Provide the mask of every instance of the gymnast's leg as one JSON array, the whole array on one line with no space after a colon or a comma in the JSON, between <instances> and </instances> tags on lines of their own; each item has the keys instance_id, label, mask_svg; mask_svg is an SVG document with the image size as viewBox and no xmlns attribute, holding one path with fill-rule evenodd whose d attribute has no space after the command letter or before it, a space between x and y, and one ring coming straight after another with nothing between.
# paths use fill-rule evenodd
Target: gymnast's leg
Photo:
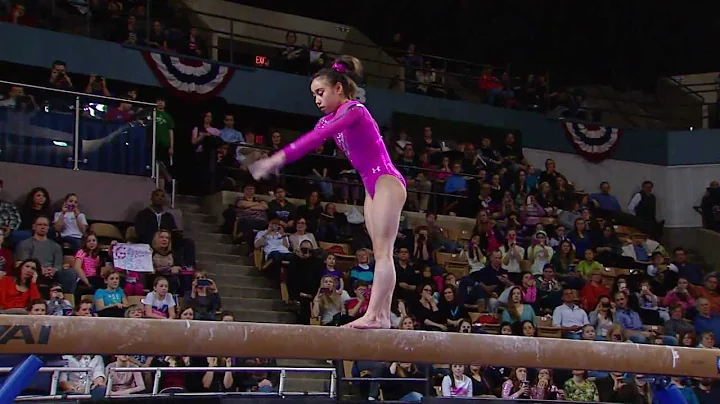
<instances>
[{"instance_id":1,"label":"gymnast's leg","mask_svg":"<svg viewBox=\"0 0 720 404\"><path fill-rule=\"evenodd\" d=\"M368 309L364 316L346 325L353 328L390 328L390 310L393 291L395 287L395 271L393 259L393 248L398 230L401 212L406 200L407 194L404 186L396 177L389 175L384 175L377 179L374 198L366 195L364 210L366 226L372 242L375 261L374 279Z\"/></svg>"}]
</instances>

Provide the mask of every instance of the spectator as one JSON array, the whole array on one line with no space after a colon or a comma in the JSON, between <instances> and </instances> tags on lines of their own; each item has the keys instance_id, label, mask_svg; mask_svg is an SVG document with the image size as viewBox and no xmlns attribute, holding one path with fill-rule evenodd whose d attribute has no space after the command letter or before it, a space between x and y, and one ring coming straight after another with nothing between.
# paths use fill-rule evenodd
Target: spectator
<instances>
[{"instance_id":1,"label":"spectator","mask_svg":"<svg viewBox=\"0 0 720 404\"><path fill-rule=\"evenodd\" d=\"M155 189L151 195L151 204L137 213L135 217L135 228L138 238L138 242L144 244L151 244L156 233L160 230L172 231L178 229L174 217L166 208L166 195L164 190L160 189Z\"/></svg>"},{"instance_id":2,"label":"spectator","mask_svg":"<svg viewBox=\"0 0 720 404\"><path fill-rule=\"evenodd\" d=\"M619 292L614 295L616 307L616 317L618 324L622 326L631 341L638 343L648 343L650 339L655 337L655 333L645 329L638 313L631 309L628 305L628 296L623 292ZM673 337L664 336L663 339L667 339L668 342L672 341ZM677 345L676 341L675 343L669 343L666 345Z\"/></svg>"},{"instance_id":3,"label":"spectator","mask_svg":"<svg viewBox=\"0 0 720 404\"><path fill-rule=\"evenodd\" d=\"M602 271L604 269L603 265L599 262L595 260L595 251L591 248L587 248L584 253L584 259L580 261L577 265L577 270L578 274L584 278L589 278L593 273Z\"/></svg>"},{"instance_id":4,"label":"spectator","mask_svg":"<svg viewBox=\"0 0 720 404\"><path fill-rule=\"evenodd\" d=\"M547 182L552 188L557 189L558 184L557 179L560 178L566 180L565 176L555 170L556 164L553 159L546 159L545 164L545 169L538 177L538 182L540 183Z\"/></svg>"},{"instance_id":5,"label":"spectator","mask_svg":"<svg viewBox=\"0 0 720 404\"><path fill-rule=\"evenodd\" d=\"M431 266L433 258L431 254L432 250L431 246L429 244L429 229L425 226L419 226L415 228L413 248L413 260L417 265L422 267L427 266Z\"/></svg>"},{"instance_id":6,"label":"spectator","mask_svg":"<svg viewBox=\"0 0 720 404\"><path fill-rule=\"evenodd\" d=\"M622 210L620 205L616 197L610 194L611 187L608 181L603 181L600 185L600 193L594 193L590 195L590 200L596 208L603 211L612 212L619 212Z\"/></svg>"},{"instance_id":7,"label":"spectator","mask_svg":"<svg viewBox=\"0 0 720 404\"><path fill-rule=\"evenodd\" d=\"M534 235L533 246L528 248L527 255L531 265L530 269L533 275L540 275L545 265L551 262L553 254L553 249L546 244L548 239L546 231L539 231Z\"/></svg>"},{"instance_id":8,"label":"spectator","mask_svg":"<svg viewBox=\"0 0 720 404\"><path fill-rule=\"evenodd\" d=\"M306 240L300 243L300 247L295 253L295 257L291 260L286 272L286 281L289 297L293 304L299 306L299 318L303 324L309 324L310 316L310 305L321 277L322 265L321 261L312 252L312 246L310 242Z\"/></svg>"},{"instance_id":9,"label":"spectator","mask_svg":"<svg viewBox=\"0 0 720 404\"><path fill-rule=\"evenodd\" d=\"M47 315L47 305L45 301L41 299L36 299L29 302L27 308L27 315L34 315L41 316Z\"/></svg>"},{"instance_id":10,"label":"spectator","mask_svg":"<svg viewBox=\"0 0 720 404\"><path fill-rule=\"evenodd\" d=\"M712 332L716 335L720 335L720 315L712 312L709 300L705 298L701 297L696 300L696 305L698 313L694 319L695 331L697 335L699 335L704 332Z\"/></svg>"},{"instance_id":11,"label":"spectator","mask_svg":"<svg viewBox=\"0 0 720 404\"><path fill-rule=\"evenodd\" d=\"M705 280L702 286L696 285L688 285L688 289L693 297L697 299L701 297L707 299L710 303L710 311L716 314L720 314L720 295L718 292L718 277L714 274L710 274L705 277Z\"/></svg>"},{"instance_id":12,"label":"spectator","mask_svg":"<svg viewBox=\"0 0 720 404\"><path fill-rule=\"evenodd\" d=\"M83 283L85 287L90 288L93 294L96 290L104 286L104 282L100 272L101 264L101 260L99 254L99 248L96 234L92 232L87 232L83 237L80 248L75 252L73 267L79 280Z\"/></svg>"},{"instance_id":13,"label":"spectator","mask_svg":"<svg viewBox=\"0 0 720 404\"><path fill-rule=\"evenodd\" d=\"M93 312L94 303L92 299L88 298L83 298L78 304L72 316L85 317L97 317Z\"/></svg>"},{"instance_id":14,"label":"spectator","mask_svg":"<svg viewBox=\"0 0 720 404\"><path fill-rule=\"evenodd\" d=\"M518 278L521 271L520 263L525 255L525 250L517 244L517 235L515 230L507 230L505 245L501 246L500 250L502 254L502 265L503 269L507 270L510 275Z\"/></svg>"},{"instance_id":15,"label":"spectator","mask_svg":"<svg viewBox=\"0 0 720 404\"><path fill-rule=\"evenodd\" d=\"M658 302L658 297L654 294L649 281L645 279L642 279L639 284L640 291L636 295L639 305L641 318L644 324L659 325L658 317L665 322L669 317L666 311L659 311Z\"/></svg>"},{"instance_id":16,"label":"spectator","mask_svg":"<svg viewBox=\"0 0 720 404\"><path fill-rule=\"evenodd\" d=\"M133 120L134 116L132 109L132 104L127 101L121 101L118 106L110 109L105 113L104 118L105 121L114 123L125 124L129 123Z\"/></svg>"},{"instance_id":17,"label":"spectator","mask_svg":"<svg viewBox=\"0 0 720 404\"><path fill-rule=\"evenodd\" d=\"M16 246L22 241L29 238L33 235L32 227L35 221L38 216L43 216L48 218L52 216L52 211L50 198L47 189L40 187L35 187L27 195L26 199L20 209L20 225L10 235L11 243Z\"/></svg>"},{"instance_id":18,"label":"spectator","mask_svg":"<svg viewBox=\"0 0 720 404\"><path fill-rule=\"evenodd\" d=\"M144 314L144 308L139 305L131 305L126 309L125 314L125 318L143 318Z\"/></svg>"},{"instance_id":19,"label":"spectator","mask_svg":"<svg viewBox=\"0 0 720 404\"><path fill-rule=\"evenodd\" d=\"M13 313L18 309L24 314L29 302L41 298L37 286L38 270L41 264L35 259L26 259L20 263L15 270L0 279L0 312Z\"/></svg>"},{"instance_id":20,"label":"spectator","mask_svg":"<svg viewBox=\"0 0 720 404\"><path fill-rule=\"evenodd\" d=\"M452 285L445 285L442 290L442 296L438 305L439 311L444 315L448 329L452 331L458 331L462 322L469 317L468 313L464 306L459 302L457 290L456 286Z\"/></svg>"},{"instance_id":21,"label":"spectator","mask_svg":"<svg viewBox=\"0 0 720 404\"><path fill-rule=\"evenodd\" d=\"M310 233L316 233L318 228L318 222L323 210L320 201L320 194L316 191L311 191L306 198L305 205L298 206L296 214L298 218L305 218L306 222L307 230Z\"/></svg>"},{"instance_id":22,"label":"spectator","mask_svg":"<svg viewBox=\"0 0 720 404\"><path fill-rule=\"evenodd\" d=\"M312 39L311 44L309 51L309 63L310 61L309 73L313 74L325 66L328 59L326 55L323 50L323 42L322 38L317 36Z\"/></svg>"},{"instance_id":23,"label":"spectator","mask_svg":"<svg viewBox=\"0 0 720 404\"><path fill-rule=\"evenodd\" d=\"M158 48L163 50L167 50L168 46L167 45L166 33L162 21L158 20L154 20L152 23L152 29L147 43L149 47Z\"/></svg>"},{"instance_id":24,"label":"spectator","mask_svg":"<svg viewBox=\"0 0 720 404\"><path fill-rule=\"evenodd\" d=\"M197 28L191 27L188 34L185 38L183 46L181 49L181 53L187 54L187 55L199 57L203 57L204 53L204 50L197 32Z\"/></svg>"},{"instance_id":25,"label":"spectator","mask_svg":"<svg viewBox=\"0 0 720 404\"><path fill-rule=\"evenodd\" d=\"M514 286L509 289L507 305L507 309L503 312L501 320L504 322L508 322L513 323L517 322L530 321L535 327L535 313L531 305L523 303L522 296L522 291L520 287Z\"/></svg>"},{"instance_id":26,"label":"spectator","mask_svg":"<svg viewBox=\"0 0 720 404\"><path fill-rule=\"evenodd\" d=\"M522 298L523 302L527 303L533 306L537 303L537 291L536 280L534 276L528 272L523 273L520 285L522 292Z\"/></svg>"},{"instance_id":27,"label":"spectator","mask_svg":"<svg viewBox=\"0 0 720 404\"><path fill-rule=\"evenodd\" d=\"M664 334L675 337L680 341L681 340L680 336L688 332L694 331L693 325L684 319L685 311L684 307L679 303L674 303L669 306L670 319L664 323Z\"/></svg>"},{"instance_id":28,"label":"spectator","mask_svg":"<svg viewBox=\"0 0 720 404\"><path fill-rule=\"evenodd\" d=\"M286 193L283 187L279 186L275 188L274 194L275 199L268 203L268 207L267 211L269 219L278 219L280 224L286 232L291 232L295 225L296 208L294 204L286 200Z\"/></svg>"},{"instance_id":29,"label":"spectator","mask_svg":"<svg viewBox=\"0 0 720 404\"><path fill-rule=\"evenodd\" d=\"M350 299L345 302L345 306L348 318L355 319L363 316L367 310L370 298L371 290L368 284L362 281L359 281L354 284L354 289L355 297Z\"/></svg>"},{"instance_id":30,"label":"spectator","mask_svg":"<svg viewBox=\"0 0 720 404\"><path fill-rule=\"evenodd\" d=\"M208 370L204 372L202 379L202 386L205 391L210 392L224 392L231 391L231 389L234 384L233 372L229 371L224 371L216 372ZM207 366L211 368L222 367L232 367L232 358L228 357L207 357Z\"/></svg>"},{"instance_id":31,"label":"spectator","mask_svg":"<svg viewBox=\"0 0 720 404\"><path fill-rule=\"evenodd\" d=\"M622 245L616 234L612 224L605 224L602 228L602 234L598 237L596 239L594 243L597 261L607 266L617 266L622 255Z\"/></svg>"},{"instance_id":32,"label":"spectator","mask_svg":"<svg viewBox=\"0 0 720 404\"><path fill-rule=\"evenodd\" d=\"M21 86L10 86L7 97L1 100L0 101L0 107L13 108L17 110L32 111L37 109L37 104L33 95L31 94L26 94L24 88Z\"/></svg>"},{"instance_id":33,"label":"spectator","mask_svg":"<svg viewBox=\"0 0 720 404\"><path fill-rule=\"evenodd\" d=\"M60 391L70 395L74 395L85 394L86 388L88 383L87 378L89 378L91 400L101 400L105 398L106 392L106 384L105 367L102 357L98 355L93 356L89 355L64 355L63 359L67 361L66 367L73 368L90 368L91 372L61 372L58 387Z\"/></svg>"},{"instance_id":34,"label":"spectator","mask_svg":"<svg viewBox=\"0 0 720 404\"><path fill-rule=\"evenodd\" d=\"M128 355L116 355L116 361L106 365L105 372L108 378L112 376L112 388L109 394L111 396L122 396L145 392L145 383L141 372L115 372L115 368L124 368L135 367L129 359Z\"/></svg>"},{"instance_id":35,"label":"spectator","mask_svg":"<svg viewBox=\"0 0 720 404\"><path fill-rule=\"evenodd\" d=\"M153 268L155 272L162 275L167 278L170 285L170 292L174 294L177 293L181 294L190 289L190 275L191 271L188 270L181 254L182 253L178 248L173 246L170 232L163 230L159 230L155 235L151 244Z\"/></svg>"},{"instance_id":36,"label":"spectator","mask_svg":"<svg viewBox=\"0 0 720 404\"><path fill-rule=\"evenodd\" d=\"M94 295L95 306L99 317L111 317L124 318L125 309L129 306L128 300L120 286L120 273L116 271L112 270L104 275L105 281L107 288L97 290Z\"/></svg>"},{"instance_id":37,"label":"spectator","mask_svg":"<svg viewBox=\"0 0 720 404\"><path fill-rule=\"evenodd\" d=\"M543 312L551 312L556 307L562 304L562 289L552 265L548 264L543 269L543 273L541 277L537 278L536 284L537 294L537 307Z\"/></svg>"},{"instance_id":38,"label":"spectator","mask_svg":"<svg viewBox=\"0 0 720 404\"><path fill-rule=\"evenodd\" d=\"M503 383L501 397L503 398L516 400L519 399L526 399L530 398L530 384L527 376L527 368L523 367L519 367L512 370L510 378Z\"/></svg>"},{"instance_id":39,"label":"spectator","mask_svg":"<svg viewBox=\"0 0 720 404\"><path fill-rule=\"evenodd\" d=\"M186 292L183 301L183 306L187 308L193 308L196 319L205 320L216 320L216 314L221 308L221 300L216 283L211 279L207 275L204 271L197 271L193 276L192 286L189 292Z\"/></svg>"},{"instance_id":40,"label":"spectator","mask_svg":"<svg viewBox=\"0 0 720 404\"><path fill-rule=\"evenodd\" d=\"M712 384L714 383L713 379L707 378L700 378L702 379L697 379L698 381L697 387L693 388L695 394L696 394L699 404L714 404L720 402L720 390Z\"/></svg>"},{"instance_id":41,"label":"spectator","mask_svg":"<svg viewBox=\"0 0 720 404\"><path fill-rule=\"evenodd\" d=\"M85 89L85 93L95 95L101 95L107 97L113 96L107 87L106 80L103 76L99 76L95 74L91 74L87 85Z\"/></svg>"},{"instance_id":42,"label":"spectator","mask_svg":"<svg viewBox=\"0 0 720 404\"><path fill-rule=\"evenodd\" d=\"M570 401L582 402L599 401L599 393L594 381L588 379L587 371L583 370L572 370L572 377L565 382L564 387L565 398Z\"/></svg>"},{"instance_id":43,"label":"spectator","mask_svg":"<svg viewBox=\"0 0 720 404\"><path fill-rule=\"evenodd\" d=\"M224 142L231 144L244 143L245 141L243 136L241 132L237 131L234 127L235 123L234 114L230 113L226 113L223 120L224 128L220 130L220 136Z\"/></svg>"},{"instance_id":44,"label":"spectator","mask_svg":"<svg viewBox=\"0 0 720 404\"><path fill-rule=\"evenodd\" d=\"M77 275L74 269L64 269L62 250L59 245L52 240L48 238L50 222L48 218L40 216L36 218L33 224L33 234L32 238L26 239L16 246L15 257L16 261L21 261L31 258L37 259L41 265L40 269L41 271L38 282L41 284L50 284L53 279L59 282L63 285L63 290L73 293L77 284Z\"/></svg>"},{"instance_id":45,"label":"spectator","mask_svg":"<svg viewBox=\"0 0 720 404\"><path fill-rule=\"evenodd\" d=\"M413 143L409 143L405 145L403 156L395 162L399 171L405 178L407 183L408 189L413 189L422 192L419 196L416 192L408 192L408 201L414 208L423 212L427 210L430 195L428 193L432 188L432 184L419 169L421 166L419 159L415 154Z\"/></svg>"},{"instance_id":46,"label":"spectator","mask_svg":"<svg viewBox=\"0 0 720 404\"><path fill-rule=\"evenodd\" d=\"M265 260L271 260L277 263L277 269L279 269L280 262L284 260L290 260L291 256L289 240L289 236L283 232L284 230L279 219L276 218L269 221L267 229L259 231L256 235L254 244L255 248L262 248L265 255Z\"/></svg>"},{"instance_id":47,"label":"spectator","mask_svg":"<svg viewBox=\"0 0 720 404\"><path fill-rule=\"evenodd\" d=\"M70 244L74 252L79 248L83 235L88 228L87 220L85 215L79 211L78 204L78 198L76 194L71 193L66 195L61 211L55 213L54 217L53 226L54 230L60 234L61 241Z\"/></svg>"},{"instance_id":48,"label":"spectator","mask_svg":"<svg viewBox=\"0 0 720 404\"><path fill-rule=\"evenodd\" d=\"M349 273L350 284L354 286L356 282L361 281L371 286L374 278L374 265L371 265L370 256L371 251L367 249L360 249L356 251L356 259L357 265L352 268Z\"/></svg>"},{"instance_id":49,"label":"spectator","mask_svg":"<svg viewBox=\"0 0 720 404\"><path fill-rule=\"evenodd\" d=\"M470 378L465 373L465 365L459 364L451 364L451 374L443 377L442 384L442 397L473 397L473 384Z\"/></svg>"},{"instance_id":50,"label":"spectator","mask_svg":"<svg viewBox=\"0 0 720 404\"><path fill-rule=\"evenodd\" d=\"M424 383L399 381L382 383L382 387L383 399L401 402L422 402L423 395L417 391L423 391L424 387ZM425 378L424 373L418 365L411 363L392 362L388 368L387 364L378 370L379 376L401 379L406 378ZM379 393L378 389L379 385L373 390L372 384L368 399L376 400Z\"/></svg>"},{"instance_id":51,"label":"spectator","mask_svg":"<svg viewBox=\"0 0 720 404\"><path fill-rule=\"evenodd\" d=\"M175 318L176 310L176 303L173 297L168 291L169 286L167 279L161 276L159 276L154 279L152 291L148 293L143 302L145 309L145 317L159 319L171 319Z\"/></svg>"},{"instance_id":52,"label":"spectator","mask_svg":"<svg viewBox=\"0 0 720 404\"><path fill-rule=\"evenodd\" d=\"M191 307L187 307L181 310L178 318L181 320L192 320L196 319L195 312L193 308Z\"/></svg>"},{"instance_id":53,"label":"spectator","mask_svg":"<svg viewBox=\"0 0 720 404\"><path fill-rule=\"evenodd\" d=\"M5 237L5 231L0 227L0 278L1 278L11 271L14 266L12 255L12 251L8 248L2 247Z\"/></svg>"},{"instance_id":54,"label":"spectator","mask_svg":"<svg viewBox=\"0 0 720 404\"><path fill-rule=\"evenodd\" d=\"M440 311L437 303L434 297L436 291L434 283L426 283L417 288L419 292L415 301L415 306L410 310L414 313L418 323L426 330L437 331L448 331L447 320L444 313Z\"/></svg>"},{"instance_id":55,"label":"spectator","mask_svg":"<svg viewBox=\"0 0 720 404\"><path fill-rule=\"evenodd\" d=\"M335 293L339 285L337 281L333 276L325 275L321 279L319 288L313 300L311 309L313 318L319 318L322 325L330 325L337 326L344 322L343 317L345 313L344 301L349 300L349 296L345 291L341 294Z\"/></svg>"},{"instance_id":56,"label":"spectator","mask_svg":"<svg viewBox=\"0 0 720 404\"><path fill-rule=\"evenodd\" d=\"M626 378L623 373L612 372L607 376L602 378L596 379L595 383L599 394L599 401L604 402L629 403L646 403L641 394L639 387L633 379Z\"/></svg>"},{"instance_id":57,"label":"spectator","mask_svg":"<svg viewBox=\"0 0 720 404\"><path fill-rule=\"evenodd\" d=\"M603 339L609 339L610 334L616 320L615 313L612 308L612 304L608 295L599 296L597 305L593 311L589 313L589 324L594 326L596 336Z\"/></svg>"},{"instance_id":58,"label":"spectator","mask_svg":"<svg viewBox=\"0 0 720 404\"><path fill-rule=\"evenodd\" d=\"M297 219L295 232L289 236L289 240L290 246L293 251L297 251L300 247L300 244L305 241L310 242L312 251L318 249L318 244L313 234L307 231L307 225L308 221L304 217L300 217Z\"/></svg>"},{"instance_id":59,"label":"spectator","mask_svg":"<svg viewBox=\"0 0 720 404\"><path fill-rule=\"evenodd\" d=\"M64 90L73 90L73 86L74 87L70 78L67 74L67 67L65 62L60 60L53 61L49 83L49 87Z\"/></svg>"},{"instance_id":60,"label":"spectator","mask_svg":"<svg viewBox=\"0 0 720 404\"><path fill-rule=\"evenodd\" d=\"M569 239L563 239L560 243L556 253L553 256L551 261L553 269L558 273L564 275L569 275L571 265L575 265L576 260L574 247L572 243ZM576 276L576 273L571 275Z\"/></svg>"},{"instance_id":61,"label":"spectator","mask_svg":"<svg viewBox=\"0 0 720 404\"><path fill-rule=\"evenodd\" d=\"M713 349L719 349L714 345L716 345L714 333L711 331L706 331L699 334L699 343L697 346L698 348Z\"/></svg>"},{"instance_id":62,"label":"spectator","mask_svg":"<svg viewBox=\"0 0 720 404\"><path fill-rule=\"evenodd\" d=\"M695 264L688 262L686 251L682 247L678 247L673 250L673 263L678 269L678 276L687 279L692 285L702 285L703 281L703 275L701 269Z\"/></svg>"},{"instance_id":63,"label":"spectator","mask_svg":"<svg viewBox=\"0 0 720 404\"><path fill-rule=\"evenodd\" d=\"M171 166L170 161L174 153L174 144L175 146L174 135L175 123L173 117L166 111L167 103L163 97L157 97L156 102L156 156L157 160L163 163L167 167Z\"/></svg>"},{"instance_id":64,"label":"spectator","mask_svg":"<svg viewBox=\"0 0 720 404\"><path fill-rule=\"evenodd\" d=\"M476 305L479 300L487 300L486 306L492 313L496 310L498 302L498 298L505 288L513 286L512 282L508 277L507 271L501 267L501 252L495 249L490 256L489 265L479 271L470 274L461 280L460 285L460 290L468 294L463 299L466 305Z\"/></svg>"},{"instance_id":65,"label":"spectator","mask_svg":"<svg viewBox=\"0 0 720 404\"><path fill-rule=\"evenodd\" d=\"M568 238L573 244L576 255L584 256L585 249L592 248L590 237L586 220L581 217L576 219L574 225L574 229L568 234Z\"/></svg>"},{"instance_id":66,"label":"spectator","mask_svg":"<svg viewBox=\"0 0 720 404\"><path fill-rule=\"evenodd\" d=\"M610 291L602 284L602 273L600 269L595 269L590 272L590 282L586 283L581 292L581 307L587 312L595 310L601 297L609 295ZM586 250L586 252L593 250Z\"/></svg>"},{"instance_id":67,"label":"spectator","mask_svg":"<svg viewBox=\"0 0 720 404\"><path fill-rule=\"evenodd\" d=\"M65 299L62 287L59 283L54 283L50 288L50 298L47 303L47 309L48 315L61 316L68 316L72 315L73 309L72 305L69 301Z\"/></svg>"},{"instance_id":68,"label":"spectator","mask_svg":"<svg viewBox=\"0 0 720 404\"><path fill-rule=\"evenodd\" d=\"M675 288L669 291L666 295L663 301L663 307L669 307L674 304L679 304L683 310L687 310L693 307L695 303L695 299L693 297L688 291L690 285L687 279L683 277L680 277Z\"/></svg>"},{"instance_id":69,"label":"spectator","mask_svg":"<svg viewBox=\"0 0 720 404\"><path fill-rule=\"evenodd\" d=\"M563 304L554 309L552 322L553 327L560 328L567 338L574 339L580 339L580 333L583 326L590 323L586 312L575 304L577 297L577 292L572 289L565 289L563 292Z\"/></svg>"},{"instance_id":70,"label":"spectator","mask_svg":"<svg viewBox=\"0 0 720 404\"><path fill-rule=\"evenodd\" d=\"M536 384L530 388L530 397L534 399L545 400L564 400L564 392L556 387L553 381L553 377L552 370L548 369L539 369L538 371Z\"/></svg>"},{"instance_id":71,"label":"spectator","mask_svg":"<svg viewBox=\"0 0 720 404\"><path fill-rule=\"evenodd\" d=\"M545 209L537 200L535 195L529 194L523 202L520 209L520 218L521 222L524 226L531 227L535 227L539 223L541 223L541 217L547 216L547 213Z\"/></svg>"},{"instance_id":72,"label":"spectator","mask_svg":"<svg viewBox=\"0 0 720 404\"><path fill-rule=\"evenodd\" d=\"M242 231L244 242L251 246L255 237L254 230L267 228L268 224L268 218L267 213L268 207L267 203L258 199L255 195L255 186L251 183L247 183L243 189L243 195L235 201L236 215L236 219L238 231Z\"/></svg>"},{"instance_id":73,"label":"spectator","mask_svg":"<svg viewBox=\"0 0 720 404\"><path fill-rule=\"evenodd\" d=\"M395 295L399 298L407 302L409 302L415 299L418 293L417 289L421 280L413 264L410 259L410 253L408 248L404 247L399 247L397 251L397 259L395 263L396 277L396 282Z\"/></svg>"},{"instance_id":74,"label":"spectator","mask_svg":"<svg viewBox=\"0 0 720 404\"><path fill-rule=\"evenodd\" d=\"M483 209L478 212L475 226L473 230L473 234L478 234L480 238L479 246L483 251L490 252L494 251L504 244L504 238L502 232L497 225L490 221L489 217L489 213L487 209Z\"/></svg>"},{"instance_id":75,"label":"spectator","mask_svg":"<svg viewBox=\"0 0 720 404\"><path fill-rule=\"evenodd\" d=\"M460 257L465 256L468 262L470 269L470 273L478 271L485 267L487 261L487 257L482 252L479 246L480 236L478 235L473 235L461 252ZM503 265L510 265L510 259L508 259L508 264L505 264L505 255L503 255ZM501 254L505 254L503 251L504 246L500 248Z\"/></svg>"}]
</instances>

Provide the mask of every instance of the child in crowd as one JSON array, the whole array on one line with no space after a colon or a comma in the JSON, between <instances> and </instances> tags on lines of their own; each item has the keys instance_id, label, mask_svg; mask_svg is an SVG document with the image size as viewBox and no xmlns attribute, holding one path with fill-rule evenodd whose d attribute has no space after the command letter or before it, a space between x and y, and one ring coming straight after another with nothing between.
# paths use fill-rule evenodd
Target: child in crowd
<instances>
[{"instance_id":1,"label":"child in crowd","mask_svg":"<svg viewBox=\"0 0 720 404\"><path fill-rule=\"evenodd\" d=\"M124 317L127 318L143 318L144 314L144 308L138 305L130 305L125 311Z\"/></svg>"},{"instance_id":2,"label":"child in crowd","mask_svg":"<svg viewBox=\"0 0 720 404\"><path fill-rule=\"evenodd\" d=\"M697 346L698 348L717 349L719 349L715 347L715 337L713 332L711 331L704 331L706 332L702 332L699 336L699 343Z\"/></svg>"},{"instance_id":3,"label":"child in crowd","mask_svg":"<svg viewBox=\"0 0 720 404\"><path fill-rule=\"evenodd\" d=\"M128 305L128 301L123 291L119 286L120 280L120 273L114 270L111 270L105 274L105 282L107 287L104 289L98 289L94 295L95 306L100 317L116 317L120 318L124 316L125 309Z\"/></svg>"},{"instance_id":4,"label":"child in crowd","mask_svg":"<svg viewBox=\"0 0 720 404\"><path fill-rule=\"evenodd\" d=\"M326 269L322 272L322 277L326 276L330 276L334 278L336 282L336 293L341 294L344 289L344 282L342 273L335 268L336 262L336 256L332 253L328 253L325 260Z\"/></svg>"},{"instance_id":5,"label":"child in crowd","mask_svg":"<svg viewBox=\"0 0 720 404\"><path fill-rule=\"evenodd\" d=\"M168 292L169 288L169 284L166 278L159 276L155 278L153 285L153 291L149 292L143 301L145 308L145 317L159 319L171 319L175 318L175 308L176 304L172 295Z\"/></svg>"},{"instance_id":6,"label":"child in crowd","mask_svg":"<svg viewBox=\"0 0 720 404\"><path fill-rule=\"evenodd\" d=\"M55 316L68 316L72 315L73 309L72 305L69 301L65 299L62 287L59 283L53 283L49 290L50 294L50 299L47 303L47 314Z\"/></svg>"},{"instance_id":7,"label":"child in crowd","mask_svg":"<svg viewBox=\"0 0 720 404\"><path fill-rule=\"evenodd\" d=\"M45 301L41 299L34 299L29 303L27 311L29 315L47 315L47 306Z\"/></svg>"},{"instance_id":8,"label":"child in crowd","mask_svg":"<svg viewBox=\"0 0 720 404\"><path fill-rule=\"evenodd\" d=\"M579 262L577 266L577 270L583 278L589 279L590 276L594 270L601 270L604 268L602 264L595 260L595 251L589 248L584 251L584 259Z\"/></svg>"}]
</instances>

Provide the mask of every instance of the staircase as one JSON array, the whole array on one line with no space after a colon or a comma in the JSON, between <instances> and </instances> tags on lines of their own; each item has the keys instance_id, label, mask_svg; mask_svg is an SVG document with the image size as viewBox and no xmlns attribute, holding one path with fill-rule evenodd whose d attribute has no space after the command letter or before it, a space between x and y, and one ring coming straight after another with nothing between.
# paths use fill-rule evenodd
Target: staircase
<instances>
[{"instance_id":1,"label":"staircase","mask_svg":"<svg viewBox=\"0 0 720 404\"><path fill-rule=\"evenodd\" d=\"M276 281L266 277L253 266L252 258L240 254L241 247L232 242L231 236L220 233L221 218L203 213L197 197L177 195L175 208L182 211L184 234L195 241L197 256L197 269L207 271L209 276L217 285L222 298L222 309L232 311L239 322L274 323L293 324L297 321L295 315L285 310L285 305L281 298L279 286ZM285 382L285 392L320 392L329 391L330 373L310 373L288 372ZM278 359L278 367L332 367L324 361L309 360ZM287 343L295 343L289 338Z\"/></svg>"}]
</instances>

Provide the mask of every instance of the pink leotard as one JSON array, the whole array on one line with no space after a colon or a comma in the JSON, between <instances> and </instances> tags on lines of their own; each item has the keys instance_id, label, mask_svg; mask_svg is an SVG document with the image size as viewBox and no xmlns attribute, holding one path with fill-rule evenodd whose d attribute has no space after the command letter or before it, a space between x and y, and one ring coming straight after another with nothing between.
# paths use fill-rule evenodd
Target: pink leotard
<instances>
[{"instance_id":1,"label":"pink leotard","mask_svg":"<svg viewBox=\"0 0 720 404\"><path fill-rule=\"evenodd\" d=\"M375 192L375 184L382 175L390 175L398 178L405 187L405 180L392 163L375 121L363 104L356 101L349 101L344 104L335 112L320 119L314 130L304 135L284 148L287 164L296 161L321 146L328 138L333 137L337 145L347 157L350 162L360 175L369 196L373 199Z\"/></svg>"}]
</instances>

